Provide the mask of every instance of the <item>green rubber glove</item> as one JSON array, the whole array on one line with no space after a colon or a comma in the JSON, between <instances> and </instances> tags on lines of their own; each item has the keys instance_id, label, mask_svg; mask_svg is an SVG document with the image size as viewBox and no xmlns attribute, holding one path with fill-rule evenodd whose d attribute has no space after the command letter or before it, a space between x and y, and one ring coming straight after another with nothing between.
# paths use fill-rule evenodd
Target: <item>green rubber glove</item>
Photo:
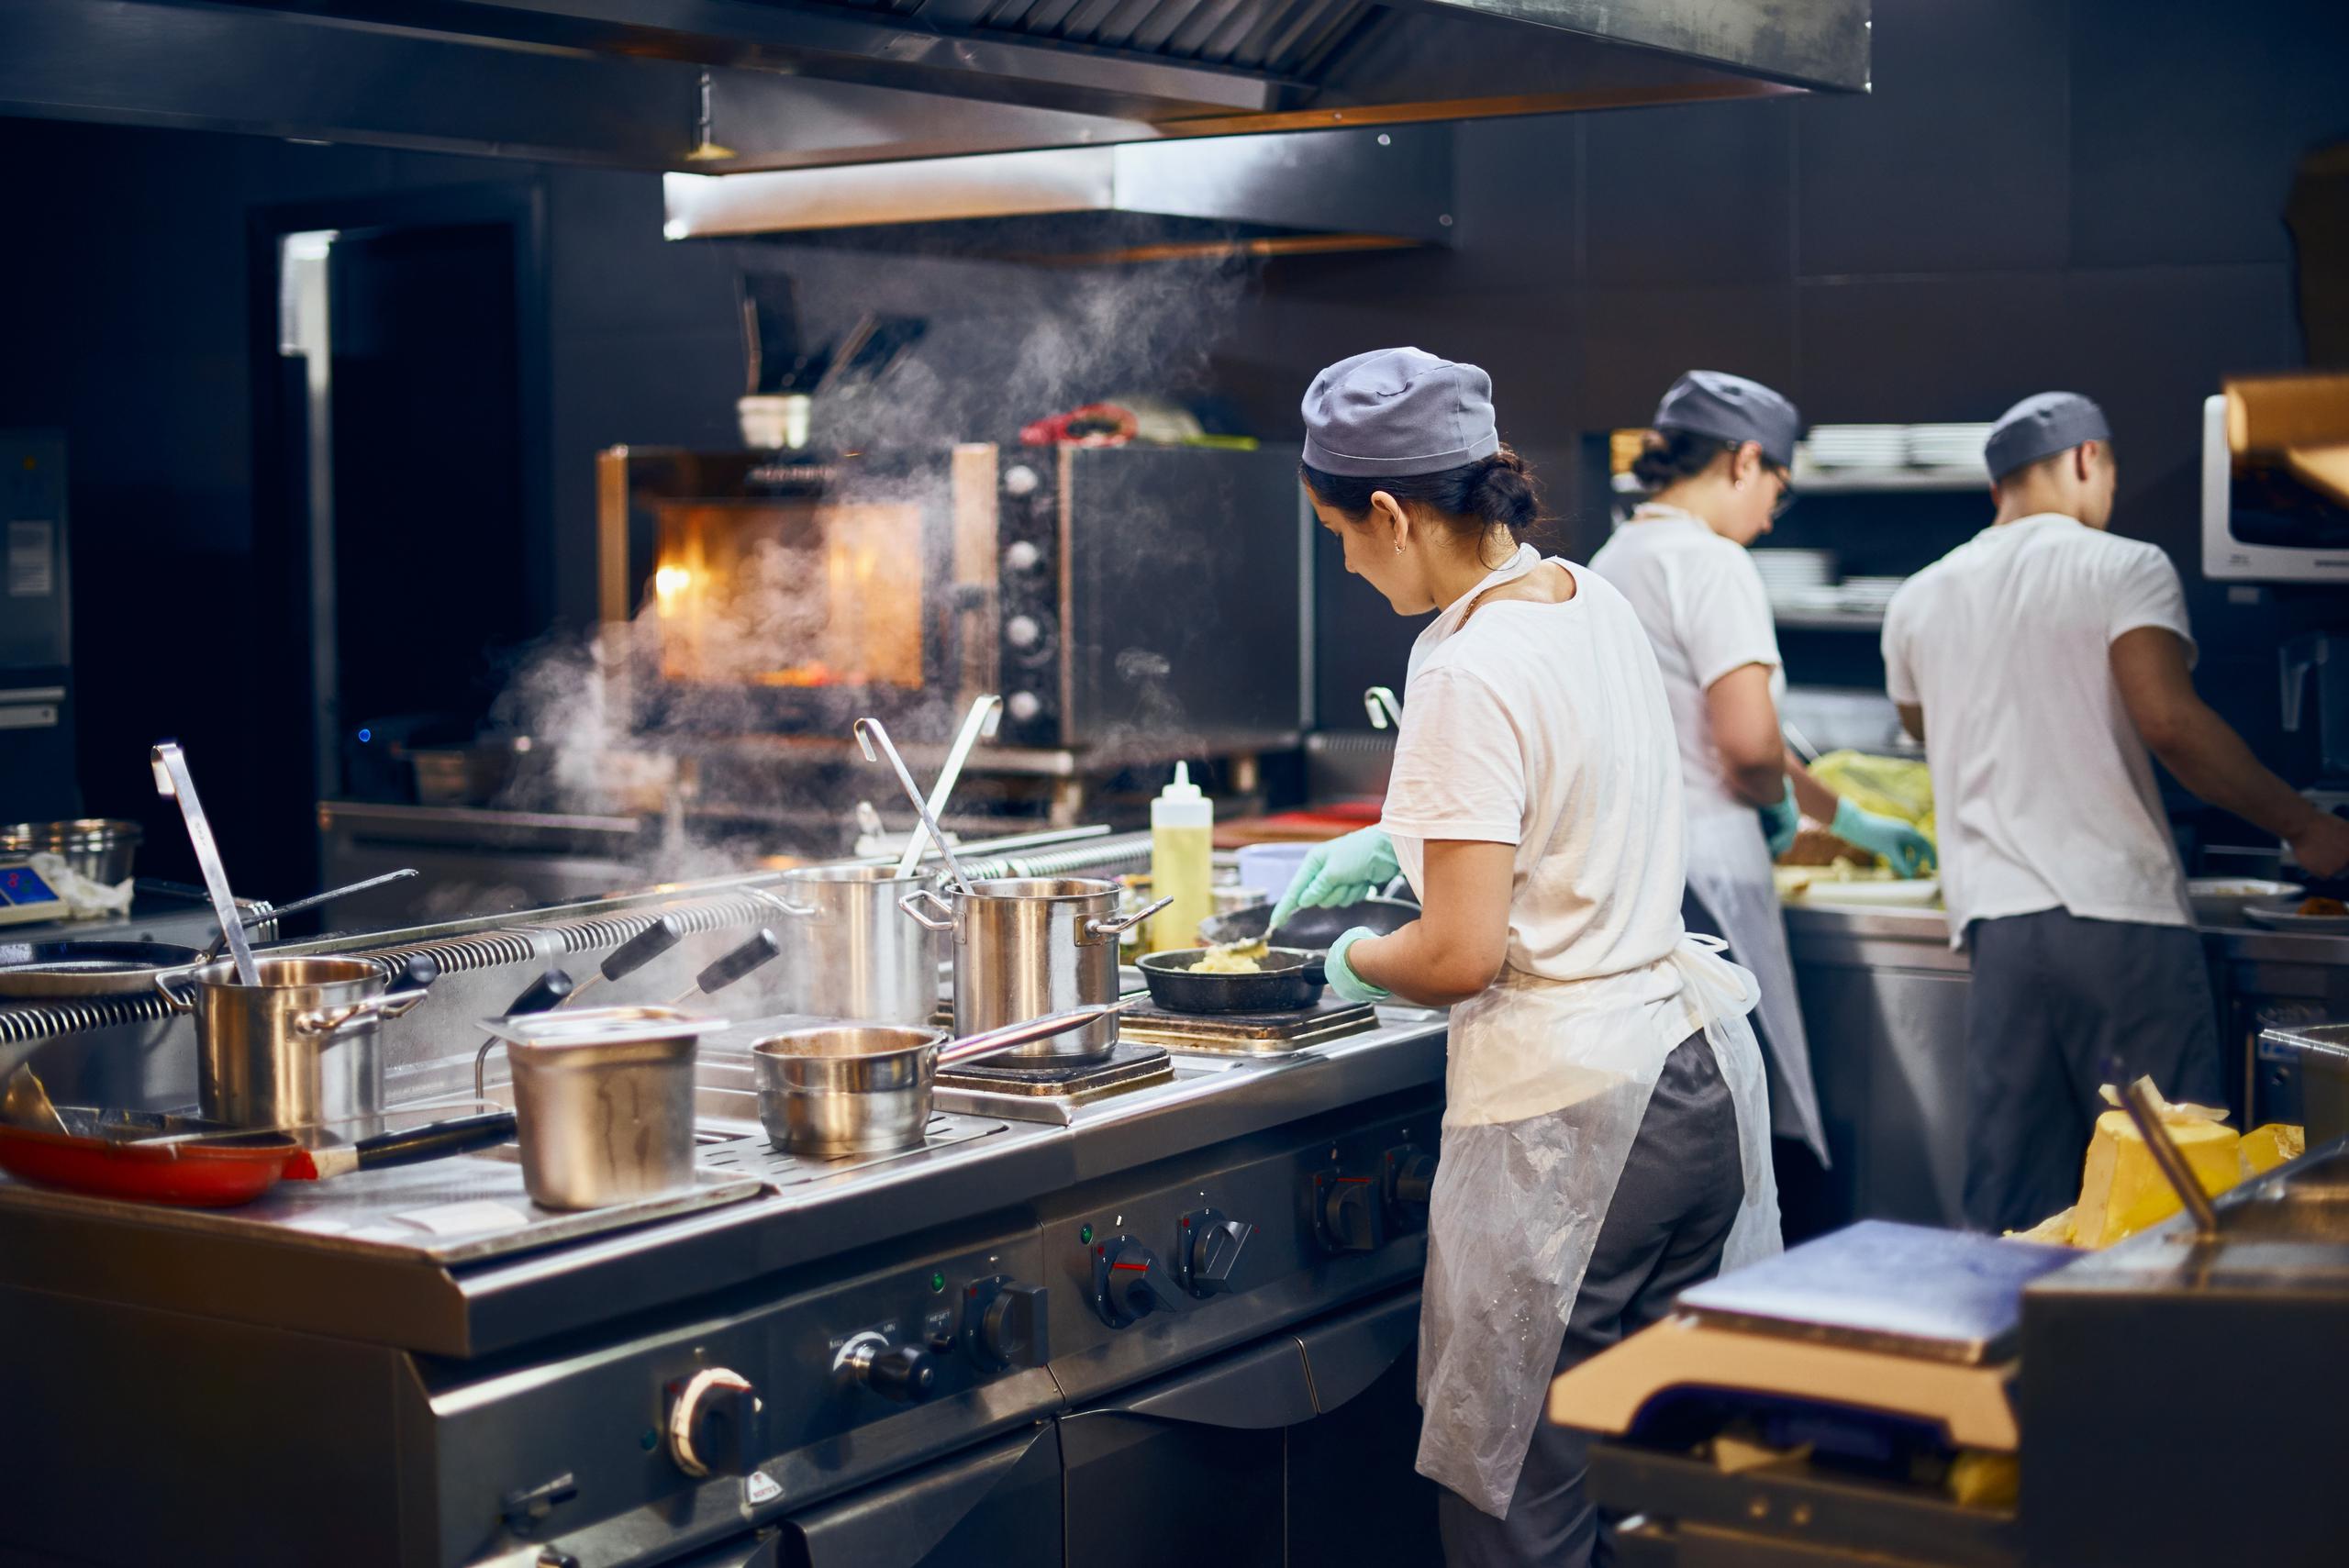
<instances>
[{"instance_id":1,"label":"green rubber glove","mask_svg":"<svg viewBox=\"0 0 2349 1568\"><path fill-rule=\"evenodd\" d=\"M1850 799L1842 799L1830 827L1831 832L1854 845L1880 856L1902 877L1918 877L1935 870L1938 862L1934 843L1909 823L1859 808Z\"/></svg>"},{"instance_id":2,"label":"green rubber glove","mask_svg":"<svg viewBox=\"0 0 2349 1568\"><path fill-rule=\"evenodd\" d=\"M1298 908L1342 906L1356 903L1375 895L1399 873L1400 867L1388 835L1382 829L1375 827L1360 829L1316 847L1304 860L1274 911L1269 929L1281 927Z\"/></svg>"},{"instance_id":3,"label":"green rubber glove","mask_svg":"<svg viewBox=\"0 0 2349 1568\"><path fill-rule=\"evenodd\" d=\"M1799 829L1800 813L1795 798L1792 784L1787 780L1781 799L1776 804L1760 807L1758 811L1771 858L1775 860L1793 843Z\"/></svg>"},{"instance_id":4,"label":"green rubber glove","mask_svg":"<svg viewBox=\"0 0 2349 1568\"><path fill-rule=\"evenodd\" d=\"M1354 973L1346 958L1348 951L1358 940L1376 935L1367 927L1354 927L1342 933L1331 945L1327 953L1325 970L1329 985L1343 999L1352 1003L1373 1003L1388 999L1391 992L1365 980Z\"/></svg>"}]
</instances>

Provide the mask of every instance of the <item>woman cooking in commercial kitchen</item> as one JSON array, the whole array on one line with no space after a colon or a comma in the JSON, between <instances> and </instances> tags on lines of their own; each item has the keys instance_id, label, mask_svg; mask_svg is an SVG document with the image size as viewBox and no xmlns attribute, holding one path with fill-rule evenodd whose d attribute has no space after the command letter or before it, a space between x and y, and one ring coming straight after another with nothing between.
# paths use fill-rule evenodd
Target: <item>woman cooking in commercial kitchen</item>
<instances>
[{"instance_id":1,"label":"woman cooking in commercial kitchen","mask_svg":"<svg viewBox=\"0 0 2349 1568\"><path fill-rule=\"evenodd\" d=\"M1737 375L1700 370L1683 374L1664 395L1633 474L1652 494L1590 562L1630 602L1655 649L1675 731L1687 817L1687 887L1682 912L1688 928L1725 938L1731 957L1756 976L1761 996L1756 1026L1769 1063L1773 1132L1802 1142L1820 1166L1828 1157L1772 862L1792 842L1803 813L1912 877L1933 866L1933 844L1909 824L1860 810L1819 784L1787 750L1776 708L1786 686L1770 605L1748 550L1793 500L1789 472L1801 419L1794 405L1771 388Z\"/></svg>"},{"instance_id":2,"label":"woman cooking in commercial kitchen","mask_svg":"<svg viewBox=\"0 0 2349 1568\"><path fill-rule=\"evenodd\" d=\"M1400 872L1420 895L1423 916L1389 936L1351 929L1330 946L1328 973L1342 996L1452 1005L1442 1155L1432 1195L1420 1339L1421 1472L1439 1482L1443 1549L1451 1564L1583 1563L1599 1529L1581 1485L1586 1439L1542 1418L1553 1375L1660 1318L1679 1288L1778 1249L1776 1197L1766 1158L1765 1073L1749 1025L1751 977L1685 936L1681 919L1683 816L1676 747L1655 659L1631 606L1601 578L1516 542L1538 513L1527 469L1499 440L1486 373L1409 348L1362 354L1323 371L1306 395L1305 482L1319 519L1341 540L1346 564L1406 616L1440 612L1416 641L1383 824L1320 846L1305 862L1279 908L1351 903Z\"/></svg>"}]
</instances>

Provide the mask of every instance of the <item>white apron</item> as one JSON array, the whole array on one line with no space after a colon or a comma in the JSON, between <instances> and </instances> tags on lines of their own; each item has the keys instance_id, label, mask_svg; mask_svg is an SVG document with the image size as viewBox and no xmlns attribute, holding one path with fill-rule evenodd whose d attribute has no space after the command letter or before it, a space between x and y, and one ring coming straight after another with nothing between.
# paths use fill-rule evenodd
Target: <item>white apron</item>
<instances>
[{"instance_id":1,"label":"white apron","mask_svg":"<svg viewBox=\"0 0 2349 1568\"><path fill-rule=\"evenodd\" d=\"M1704 1031L1733 1101L1740 1136L1745 1196L1724 1249L1724 1271L1780 1251L1777 1198L1769 1158L1766 1070L1747 1017L1756 1000L1753 976L1721 957L1719 942L1691 936L1670 957L1639 970L1579 981L1556 981L1508 968L1490 988L1451 1010L1442 1147L1432 1191L1420 1326L1419 1390L1424 1422L1415 1468L1486 1513L1505 1517L1553 1376L1564 1330L1665 1058L1690 1033ZM1423 630L1410 664L1463 623L1479 594L1540 565L1539 552L1527 546Z\"/></svg>"},{"instance_id":2,"label":"white apron","mask_svg":"<svg viewBox=\"0 0 2349 1568\"><path fill-rule=\"evenodd\" d=\"M1766 842L1757 817L1750 812L1692 811L1687 824L1687 878L1690 888L1720 923L1736 962L1753 974L1760 991L1759 1014L1768 1035L1772 1129L1778 1136L1799 1138L1824 1166L1830 1162L1782 911Z\"/></svg>"}]
</instances>

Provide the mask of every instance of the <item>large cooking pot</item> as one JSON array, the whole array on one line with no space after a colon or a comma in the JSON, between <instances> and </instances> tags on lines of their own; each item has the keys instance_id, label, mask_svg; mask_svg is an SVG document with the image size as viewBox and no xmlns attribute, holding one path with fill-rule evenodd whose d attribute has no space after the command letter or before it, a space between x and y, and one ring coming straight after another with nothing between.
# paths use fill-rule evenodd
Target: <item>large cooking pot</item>
<instances>
[{"instance_id":1,"label":"large cooking pot","mask_svg":"<svg viewBox=\"0 0 2349 1568\"><path fill-rule=\"evenodd\" d=\"M1119 934L1172 903L1167 897L1119 917L1118 883L1074 877L984 880L952 894L952 901L927 888L899 901L907 916L931 931L952 936L954 1029L964 1036L983 1033L1118 996ZM1117 1018L1111 1013L1081 1029L1016 1047L999 1059L1014 1063L1064 1065L1103 1060L1114 1051L1118 1039Z\"/></svg>"},{"instance_id":2,"label":"large cooking pot","mask_svg":"<svg viewBox=\"0 0 2349 1568\"><path fill-rule=\"evenodd\" d=\"M941 1029L903 1026L841 1024L790 1031L752 1043L762 1123L775 1146L796 1154L824 1158L894 1151L920 1145L931 1117L935 1074L941 1067L1005 1054L1041 1039L1053 1038L1113 1018L1122 1003L1080 1008L953 1041Z\"/></svg>"},{"instance_id":3,"label":"large cooking pot","mask_svg":"<svg viewBox=\"0 0 2349 1568\"><path fill-rule=\"evenodd\" d=\"M285 1128L350 1120L381 1114L384 1101L379 1022L413 1008L439 971L428 957L410 961L402 989L393 994L385 968L371 960L321 957L258 959L256 986L239 984L233 961L157 976L155 985L175 1011L194 1013L199 1040L199 1110L206 1120L249 1128Z\"/></svg>"},{"instance_id":4,"label":"large cooking pot","mask_svg":"<svg viewBox=\"0 0 2349 1568\"><path fill-rule=\"evenodd\" d=\"M783 945L781 1010L812 1017L926 1026L936 1011L941 945L934 933L903 917L897 906L901 900L933 885L928 874L900 874L887 866L807 867L786 873L770 895L791 917L777 928Z\"/></svg>"}]
</instances>

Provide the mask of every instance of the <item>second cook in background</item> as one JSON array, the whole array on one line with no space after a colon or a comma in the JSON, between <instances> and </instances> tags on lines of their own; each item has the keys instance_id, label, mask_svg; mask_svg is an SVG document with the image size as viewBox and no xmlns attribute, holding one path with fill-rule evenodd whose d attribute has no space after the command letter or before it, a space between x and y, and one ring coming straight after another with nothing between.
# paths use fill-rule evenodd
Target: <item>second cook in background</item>
<instances>
[{"instance_id":1,"label":"second cook in background","mask_svg":"<svg viewBox=\"0 0 2349 1568\"><path fill-rule=\"evenodd\" d=\"M2149 1074L2169 1098L2224 1105L2214 1006L2174 840L2147 750L2196 795L2286 840L2302 867L2323 878L2349 866L2349 826L2316 808L2258 762L2231 727L2196 696L2190 674L2194 651L2179 576L2160 548L2108 534L2118 475L2107 420L2095 403L2071 393L2044 393L2018 403L1993 427L1985 452L1997 512L1993 525L1909 580L1890 602L1882 639L1888 685L1907 729L1926 744L1945 862L1943 881L1952 944L1969 947L1965 1212L1970 1224L1994 1230L2028 1228L2072 1203L2105 1084Z\"/></svg>"},{"instance_id":2,"label":"second cook in background","mask_svg":"<svg viewBox=\"0 0 2349 1568\"><path fill-rule=\"evenodd\" d=\"M1416 641L1382 824L1319 848L1296 874L1293 895L1342 904L1400 870L1421 898L1422 917L1386 937L1352 929L1331 946L1327 968L1341 995L1452 1006L1442 1154L1431 1202L1419 1371L1423 1422L1417 1468L1436 1480L1446 1562L1458 1565L1584 1564L1598 1547L1599 1522L1581 1486L1588 1436L1545 1423L1542 1407L1552 1377L1663 1317L1678 1289L1778 1249L1776 1195L1767 1157L1766 1074L1748 1023L1752 978L1683 932L1683 817L1676 747L1653 652L1624 597L1598 575L1516 541L1538 513L1525 466L1499 440L1486 373L1408 348L1361 354L1321 372L1306 396L1305 483L1319 522L1341 541L1345 563L1406 617L1439 612Z\"/></svg>"},{"instance_id":3,"label":"second cook in background","mask_svg":"<svg viewBox=\"0 0 2349 1568\"><path fill-rule=\"evenodd\" d=\"M1789 473L1801 421L1794 404L1757 381L1700 369L1682 375L1664 395L1633 474L1652 493L1592 559L1592 567L1623 592L1654 647L1675 732L1687 817L1687 925L1727 939L1731 956L1754 973L1760 988L1759 1029L1770 1065L1774 1133L1801 1141L1822 1166L1829 1158L1772 861L1792 840L1801 813L1912 877L1933 867L1932 843L1909 824L1864 811L1820 784L1787 751L1777 713L1786 684L1769 599L1748 550L1793 501Z\"/></svg>"}]
</instances>

